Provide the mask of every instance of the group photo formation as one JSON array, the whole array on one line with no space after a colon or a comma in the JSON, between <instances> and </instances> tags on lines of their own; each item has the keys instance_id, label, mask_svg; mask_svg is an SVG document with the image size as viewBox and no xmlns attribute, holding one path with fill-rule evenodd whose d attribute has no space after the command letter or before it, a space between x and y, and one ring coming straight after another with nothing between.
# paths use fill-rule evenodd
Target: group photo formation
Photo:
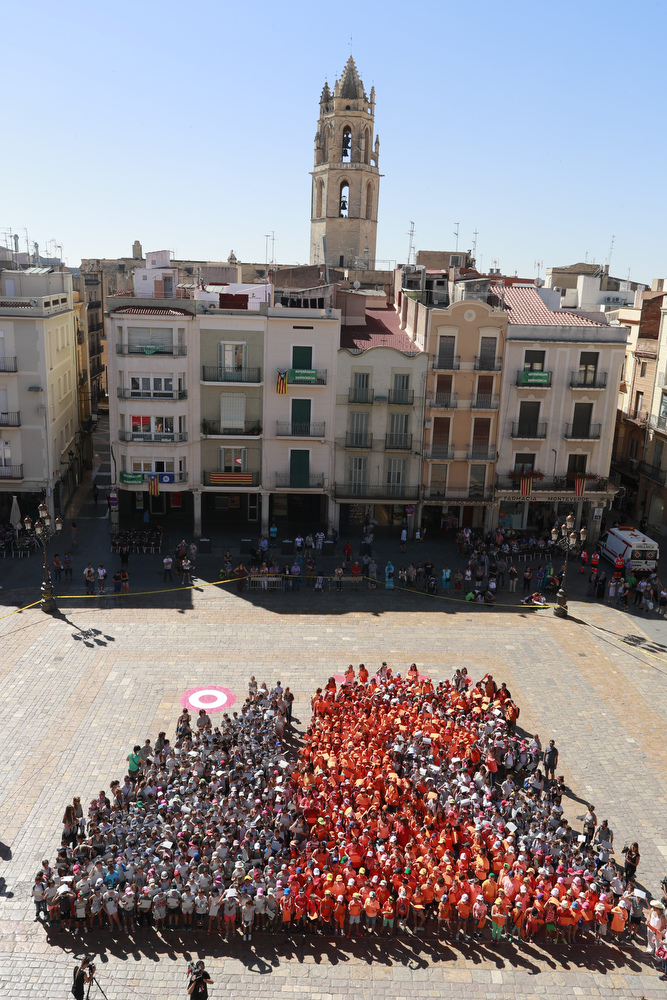
<instances>
[{"instance_id":1,"label":"group photo formation","mask_svg":"<svg viewBox=\"0 0 667 1000\"><path fill-rule=\"evenodd\" d=\"M139 741L128 754L126 770L87 804L78 798L65 806L61 842L36 874L32 895L36 912L52 942L67 933L94 949L101 938L130 936L140 943L155 934L189 947L211 935L221 948L261 950L268 934L304 941L324 934L341 948L376 938L388 950L397 936L426 941L437 947L505 953L537 949L593 955L612 948L618 961L640 949L664 964L665 914L664 885L642 889L640 844L617 845L602 804L587 803L563 782L555 740L520 732L520 711L505 683L488 674L474 679L464 667L442 682L421 674L414 663L400 670L384 663L377 669L351 665L312 694L312 716L298 747L293 743L293 695L280 682L258 684L253 676L242 709L221 716L183 710L172 733Z\"/></svg>"}]
</instances>

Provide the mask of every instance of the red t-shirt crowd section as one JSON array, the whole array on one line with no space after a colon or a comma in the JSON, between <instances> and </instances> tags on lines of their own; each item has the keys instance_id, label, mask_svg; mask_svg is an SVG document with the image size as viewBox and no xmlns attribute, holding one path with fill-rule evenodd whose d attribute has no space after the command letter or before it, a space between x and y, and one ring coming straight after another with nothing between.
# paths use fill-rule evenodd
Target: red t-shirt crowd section
<instances>
[{"instance_id":1,"label":"red t-shirt crowd section","mask_svg":"<svg viewBox=\"0 0 667 1000\"><path fill-rule=\"evenodd\" d=\"M519 710L506 687L487 675L473 683L464 670L436 686L412 664L404 677L383 665L372 678L364 665L346 670L344 684L332 678L312 699L313 717L295 761L276 737L292 719L279 681L272 691L253 682L241 713L225 714L215 728L203 711L193 727L186 711L179 720L174 747L163 737L144 753L139 768L90 803L87 832L81 809L66 825L54 869L45 861L32 889L36 908L54 928L91 931L96 925L135 934L139 925L167 933L174 925L251 940L253 930L318 931L343 935L413 933L522 942L544 939L567 945L609 938L628 940L641 920L641 900L635 895L633 878L640 854L631 852L624 871L611 861L613 834L588 806L581 833L567 822L561 802L565 785L554 773L558 755L552 741L543 755L538 736L522 739L515 735Z\"/></svg>"}]
</instances>

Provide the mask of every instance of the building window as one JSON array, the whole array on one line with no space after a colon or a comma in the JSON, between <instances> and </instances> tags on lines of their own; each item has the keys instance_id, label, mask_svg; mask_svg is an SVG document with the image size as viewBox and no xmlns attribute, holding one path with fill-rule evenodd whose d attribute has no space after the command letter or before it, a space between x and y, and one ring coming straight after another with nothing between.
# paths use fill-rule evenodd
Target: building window
<instances>
[{"instance_id":1,"label":"building window","mask_svg":"<svg viewBox=\"0 0 667 1000\"><path fill-rule=\"evenodd\" d=\"M342 180L340 187L339 208L339 217L349 218L349 184L346 180Z\"/></svg>"},{"instance_id":2,"label":"building window","mask_svg":"<svg viewBox=\"0 0 667 1000\"><path fill-rule=\"evenodd\" d=\"M531 371L540 372L544 371L545 357L545 351L526 350L524 360L524 371Z\"/></svg>"},{"instance_id":3,"label":"building window","mask_svg":"<svg viewBox=\"0 0 667 1000\"><path fill-rule=\"evenodd\" d=\"M580 356L579 375L579 384L594 384L596 378L599 354L596 352L582 352Z\"/></svg>"},{"instance_id":4,"label":"building window","mask_svg":"<svg viewBox=\"0 0 667 1000\"><path fill-rule=\"evenodd\" d=\"M222 447L219 449L218 462L218 471L223 472L247 472L247 449L243 448L228 448Z\"/></svg>"},{"instance_id":5,"label":"building window","mask_svg":"<svg viewBox=\"0 0 667 1000\"><path fill-rule=\"evenodd\" d=\"M221 342L219 345L219 363L221 367L229 368L238 371L242 370L247 364L247 345L243 342Z\"/></svg>"},{"instance_id":6,"label":"building window","mask_svg":"<svg viewBox=\"0 0 667 1000\"><path fill-rule=\"evenodd\" d=\"M373 184L369 181L367 185L366 194L366 211L365 216L367 220L371 220L373 217Z\"/></svg>"},{"instance_id":7,"label":"building window","mask_svg":"<svg viewBox=\"0 0 667 1000\"><path fill-rule=\"evenodd\" d=\"M640 365L640 377L645 377L647 372L647 363L648 362L642 361Z\"/></svg>"},{"instance_id":8,"label":"building window","mask_svg":"<svg viewBox=\"0 0 667 1000\"><path fill-rule=\"evenodd\" d=\"M322 180L318 180L317 184L316 205L316 209L315 214L317 218L322 217L323 213L323 190L324 186Z\"/></svg>"},{"instance_id":9,"label":"building window","mask_svg":"<svg viewBox=\"0 0 667 1000\"><path fill-rule=\"evenodd\" d=\"M514 471L521 474L534 470L535 466L536 454L521 453L515 455L514 467Z\"/></svg>"},{"instance_id":10,"label":"building window","mask_svg":"<svg viewBox=\"0 0 667 1000\"><path fill-rule=\"evenodd\" d=\"M584 475L586 471L587 455L583 454L572 454L568 456L567 476L568 480L572 480L577 476Z\"/></svg>"},{"instance_id":11,"label":"building window","mask_svg":"<svg viewBox=\"0 0 667 1000\"><path fill-rule=\"evenodd\" d=\"M370 164L371 140L371 135L370 130L367 126L364 133L364 164ZM367 218L371 218L368 215Z\"/></svg>"},{"instance_id":12,"label":"building window","mask_svg":"<svg viewBox=\"0 0 667 1000\"><path fill-rule=\"evenodd\" d=\"M133 398L171 398L173 395L173 376L158 376L130 375L130 396Z\"/></svg>"},{"instance_id":13,"label":"building window","mask_svg":"<svg viewBox=\"0 0 667 1000\"><path fill-rule=\"evenodd\" d=\"M352 134L350 126L345 126L343 130L342 141L342 148L341 159L345 162L351 162Z\"/></svg>"},{"instance_id":14,"label":"building window","mask_svg":"<svg viewBox=\"0 0 667 1000\"><path fill-rule=\"evenodd\" d=\"M349 456L348 465L348 484L350 491L354 494L364 494L367 482L367 470L368 460L366 456L355 456Z\"/></svg>"},{"instance_id":15,"label":"building window","mask_svg":"<svg viewBox=\"0 0 667 1000\"><path fill-rule=\"evenodd\" d=\"M243 432L245 425L246 397L245 394L233 393L222 393L220 399L220 411L221 433L230 433Z\"/></svg>"}]
</instances>

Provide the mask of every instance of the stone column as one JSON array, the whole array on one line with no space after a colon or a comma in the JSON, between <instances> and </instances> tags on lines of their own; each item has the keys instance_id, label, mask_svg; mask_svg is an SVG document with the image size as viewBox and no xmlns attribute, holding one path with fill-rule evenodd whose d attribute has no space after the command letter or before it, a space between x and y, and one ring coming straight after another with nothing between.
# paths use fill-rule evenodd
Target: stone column
<instances>
[{"instance_id":1,"label":"stone column","mask_svg":"<svg viewBox=\"0 0 667 1000\"><path fill-rule=\"evenodd\" d=\"M261 497L261 534L268 538L269 534L269 518L270 496L270 492L263 490L260 495Z\"/></svg>"},{"instance_id":2,"label":"stone column","mask_svg":"<svg viewBox=\"0 0 667 1000\"><path fill-rule=\"evenodd\" d=\"M193 532L194 536L201 537L202 529L202 495L201 491L195 490L193 493L193 503L194 525Z\"/></svg>"}]
</instances>

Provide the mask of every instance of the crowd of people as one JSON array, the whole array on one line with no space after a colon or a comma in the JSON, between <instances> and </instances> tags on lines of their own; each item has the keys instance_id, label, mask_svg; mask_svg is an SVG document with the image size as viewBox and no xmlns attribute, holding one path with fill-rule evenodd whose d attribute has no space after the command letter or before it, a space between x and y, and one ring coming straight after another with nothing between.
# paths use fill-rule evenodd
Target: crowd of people
<instances>
[{"instance_id":1,"label":"crowd of people","mask_svg":"<svg viewBox=\"0 0 667 1000\"><path fill-rule=\"evenodd\" d=\"M45 859L32 887L37 916L59 930L138 934L144 928L168 935L178 928L250 942L255 932L318 933L350 937L404 933L470 942L483 938L491 948L508 939L520 947L539 939L568 948L609 940L619 944L632 940L646 922L646 948L659 953L665 938L664 903L652 899L646 920L634 882L640 856L637 843L624 848L624 861L614 862L614 833L590 804L581 816L566 818L556 742L517 736L519 709L507 688L488 674L474 681L464 669L436 685L412 664L403 676L383 663L376 673L350 664L340 685L333 676L312 698L312 718L298 755L287 753L294 697L279 681L271 689L252 678L242 711L224 713L217 727L202 708L195 720L184 709L172 740L163 732L128 754L126 776L93 799L85 813L78 798L64 811L62 841L54 865Z\"/></svg>"}]
</instances>

